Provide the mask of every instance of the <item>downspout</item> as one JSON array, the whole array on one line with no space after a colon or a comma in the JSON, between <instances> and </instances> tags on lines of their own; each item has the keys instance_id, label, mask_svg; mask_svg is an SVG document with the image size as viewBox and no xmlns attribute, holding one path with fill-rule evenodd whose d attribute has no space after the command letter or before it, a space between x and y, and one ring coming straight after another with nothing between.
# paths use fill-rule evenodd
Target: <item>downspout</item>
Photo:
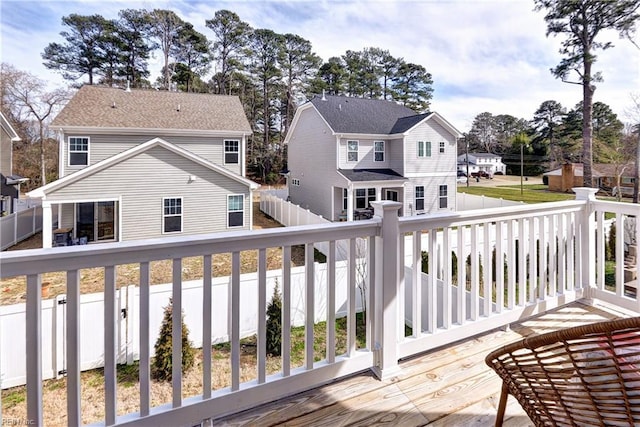
<instances>
[{"instance_id":1,"label":"downspout","mask_svg":"<svg viewBox=\"0 0 640 427\"><path fill-rule=\"evenodd\" d=\"M246 177L246 134L242 134L242 146L240 160L241 163L240 168L241 175L242 177Z\"/></svg>"}]
</instances>

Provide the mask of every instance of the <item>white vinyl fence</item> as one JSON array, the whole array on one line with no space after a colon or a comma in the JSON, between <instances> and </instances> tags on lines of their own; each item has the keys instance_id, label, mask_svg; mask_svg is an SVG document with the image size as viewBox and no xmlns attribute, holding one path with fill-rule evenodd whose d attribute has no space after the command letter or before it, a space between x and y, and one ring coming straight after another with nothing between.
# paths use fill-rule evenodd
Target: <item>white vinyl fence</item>
<instances>
[{"instance_id":1,"label":"white vinyl fence","mask_svg":"<svg viewBox=\"0 0 640 427\"><path fill-rule=\"evenodd\" d=\"M0 381L2 389L26 384L25 331L25 303L8 306L0 306ZM66 367L64 350L66 346L64 325L66 302L64 295L42 301L42 314L43 380L62 376ZM81 295L80 310L81 338L81 370L88 370L104 366L104 308L103 293ZM139 287L129 286L117 290L116 305L120 314L118 327L117 360L118 364L131 363L139 358ZM189 337L194 346L201 348L203 335L202 301L203 297L202 280L196 280L183 283L182 300L186 324L189 329ZM228 341L229 332L228 313L230 277L213 278L212 305L212 341L216 343ZM258 313L258 280L256 274L245 274L241 276L240 321L241 338L256 334ZM150 286L150 344L152 351L159 334L164 309L172 295L172 284ZM291 268L291 318L294 326L302 326L305 320L305 267ZM316 264L314 268L315 276L315 322L326 320L327 264ZM348 267L346 262L338 262L336 266L336 317L346 315ZM276 282L282 293L282 270L267 271L267 296L270 301ZM361 311L360 293L356 292L356 308Z\"/></svg>"},{"instance_id":2,"label":"white vinyl fence","mask_svg":"<svg viewBox=\"0 0 640 427\"><path fill-rule=\"evenodd\" d=\"M502 207L523 205L525 202L520 202L505 200L501 198L494 198L481 195L481 196L458 192L457 195L457 211L462 211L480 209Z\"/></svg>"},{"instance_id":3,"label":"white vinyl fence","mask_svg":"<svg viewBox=\"0 0 640 427\"><path fill-rule=\"evenodd\" d=\"M42 229L42 210L41 206L34 206L11 214L0 218L0 250L3 250L33 235Z\"/></svg>"},{"instance_id":4,"label":"white vinyl fence","mask_svg":"<svg viewBox=\"0 0 640 427\"><path fill-rule=\"evenodd\" d=\"M271 217L278 222L285 226L291 226L306 225L330 223L330 221L310 211L288 201L281 197L285 193L274 193L266 192L261 192L260 199L260 210Z\"/></svg>"}]
</instances>

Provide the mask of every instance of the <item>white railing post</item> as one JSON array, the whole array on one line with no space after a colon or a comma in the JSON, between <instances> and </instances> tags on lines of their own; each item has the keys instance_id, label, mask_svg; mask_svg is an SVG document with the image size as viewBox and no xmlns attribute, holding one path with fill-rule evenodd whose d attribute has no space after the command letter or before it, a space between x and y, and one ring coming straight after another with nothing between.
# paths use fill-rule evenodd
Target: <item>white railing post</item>
<instances>
[{"instance_id":1,"label":"white railing post","mask_svg":"<svg viewBox=\"0 0 640 427\"><path fill-rule=\"evenodd\" d=\"M586 187L571 188L576 195L576 200L583 200L587 202L586 206L581 219L579 238L580 242L576 246L582 252L577 257L581 263L579 273L581 276L579 281L580 285L583 290L588 290L596 285L595 252L595 230L596 232L595 214L591 206L591 201L595 201L598 189Z\"/></svg>"},{"instance_id":2,"label":"white railing post","mask_svg":"<svg viewBox=\"0 0 640 427\"><path fill-rule=\"evenodd\" d=\"M382 219L382 227L379 235L375 239L376 252L375 257L375 295L376 307L372 307L374 314L375 331L374 346L376 357L374 373L382 380L392 377L398 370L398 344L401 338L398 332L398 322L405 320L398 317L399 306L402 302L399 294L400 284L398 278L400 243L398 214L402 204L397 202L384 201L370 203L374 208L374 215Z\"/></svg>"}]
</instances>

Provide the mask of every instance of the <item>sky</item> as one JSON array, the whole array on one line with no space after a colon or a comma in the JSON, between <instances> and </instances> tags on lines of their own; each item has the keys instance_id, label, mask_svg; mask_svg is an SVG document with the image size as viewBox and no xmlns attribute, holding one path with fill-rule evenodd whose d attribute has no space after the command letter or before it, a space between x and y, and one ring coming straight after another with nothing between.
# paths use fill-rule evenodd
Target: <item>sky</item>
<instances>
[{"instance_id":1,"label":"sky","mask_svg":"<svg viewBox=\"0 0 640 427\"><path fill-rule=\"evenodd\" d=\"M50 42L63 43L61 18L73 13L84 15L98 14L110 19L117 18L118 11L126 8L171 9L206 36L213 37L213 33L205 25L205 20L213 18L216 10L229 9L254 28L267 28L279 33L296 34L310 41L314 50L325 62L332 56L341 56L348 50L359 51L366 47L377 47L388 50L393 56L424 66L433 76L433 96L430 106L462 132L468 132L474 119L479 113L506 114L529 120L543 101L554 100L571 110L582 98L581 86L558 81L549 71L560 62L559 48L563 37L547 37L543 11L535 12L533 0L389 0L385 1L331 0L298 1L294 0L178 1L96 1L0 0L1 60L57 86L67 85L58 72L43 67L41 54ZM640 94L640 50L628 40L620 39L614 31L601 32L601 40L613 42L614 48L598 52L594 70L602 73L604 81L597 84L594 101L608 104L622 121L628 121L632 94ZM161 67L161 55L157 52L150 62L151 80L155 81ZM640 46L640 36L636 35L635 42Z\"/></svg>"}]
</instances>

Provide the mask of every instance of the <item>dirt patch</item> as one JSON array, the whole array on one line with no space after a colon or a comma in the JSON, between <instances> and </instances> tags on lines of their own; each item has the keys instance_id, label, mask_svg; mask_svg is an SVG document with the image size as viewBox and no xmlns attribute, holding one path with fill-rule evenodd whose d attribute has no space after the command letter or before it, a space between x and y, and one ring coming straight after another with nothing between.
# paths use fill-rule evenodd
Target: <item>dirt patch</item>
<instances>
[{"instance_id":1,"label":"dirt patch","mask_svg":"<svg viewBox=\"0 0 640 427\"><path fill-rule=\"evenodd\" d=\"M26 276L20 276L0 280L0 305L7 305L25 302L26 294ZM104 269L100 268L80 270L80 292L84 294L104 291ZM151 262L151 284L154 285L172 282L172 260L163 260ZM116 266L116 284L117 288L139 283L139 264L128 264ZM54 298L67 292L66 275L65 271L42 274L42 282L50 283L48 298ZM203 269L203 257L183 258L182 269L182 277L183 281L200 279L204 276ZM230 276L231 272L231 254L221 254L213 256L212 275L216 277ZM261 229L283 227L279 223L262 213L259 209L259 202L254 200L253 213L253 229ZM241 273L251 273L257 271L257 251L243 251L241 255ZM280 269L282 265L282 249L278 247L267 249L267 266L269 270ZM42 237L40 233L11 248L11 250L42 248ZM297 266L304 265L304 248L300 246L292 247L292 265Z\"/></svg>"}]
</instances>

